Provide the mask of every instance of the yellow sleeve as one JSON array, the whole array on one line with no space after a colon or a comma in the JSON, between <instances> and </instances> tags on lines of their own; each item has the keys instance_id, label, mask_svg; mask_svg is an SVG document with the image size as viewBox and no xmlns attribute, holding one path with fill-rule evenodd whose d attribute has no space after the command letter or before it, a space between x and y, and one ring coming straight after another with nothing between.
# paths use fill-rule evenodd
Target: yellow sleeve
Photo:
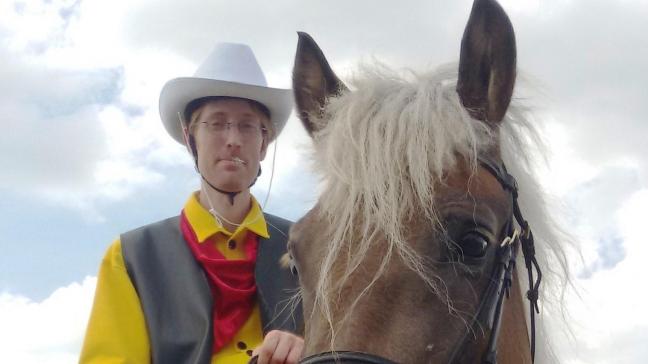
<instances>
[{"instance_id":1,"label":"yellow sleeve","mask_svg":"<svg viewBox=\"0 0 648 364\"><path fill-rule=\"evenodd\" d=\"M109 248L101 263L97 283L94 301L80 357L80 363L150 363L150 352L149 341L143 312L136 292L126 270L122 254L121 243L118 238Z\"/></svg>"}]
</instances>

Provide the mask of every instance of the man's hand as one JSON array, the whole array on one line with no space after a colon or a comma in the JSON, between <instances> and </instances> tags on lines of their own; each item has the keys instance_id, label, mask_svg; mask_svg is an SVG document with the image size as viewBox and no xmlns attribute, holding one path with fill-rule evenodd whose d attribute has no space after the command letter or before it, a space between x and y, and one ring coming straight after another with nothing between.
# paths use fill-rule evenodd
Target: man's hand
<instances>
[{"instance_id":1,"label":"man's hand","mask_svg":"<svg viewBox=\"0 0 648 364\"><path fill-rule=\"evenodd\" d=\"M304 346L303 338L300 337L285 331L273 330L266 335L262 344L253 350L253 356L258 355L258 364L297 364L301 357Z\"/></svg>"}]
</instances>

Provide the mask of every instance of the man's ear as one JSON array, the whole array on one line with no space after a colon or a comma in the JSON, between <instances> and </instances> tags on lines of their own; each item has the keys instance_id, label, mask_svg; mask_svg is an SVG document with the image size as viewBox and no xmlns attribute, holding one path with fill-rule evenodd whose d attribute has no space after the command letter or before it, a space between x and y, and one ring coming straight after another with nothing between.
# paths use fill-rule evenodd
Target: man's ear
<instances>
[{"instance_id":1,"label":"man's ear","mask_svg":"<svg viewBox=\"0 0 648 364\"><path fill-rule=\"evenodd\" d=\"M186 148L190 149L189 140L189 135L188 128L184 125L182 125L182 131L185 147L188 147Z\"/></svg>"},{"instance_id":2,"label":"man's ear","mask_svg":"<svg viewBox=\"0 0 648 364\"><path fill-rule=\"evenodd\" d=\"M183 137L185 146L192 157L195 159L197 158L197 149L195 143L195 138L191 135L190 135L187 127L183 122L182 127Z\"/></svg>"},{"instance_id":3,"label":"man's ear","mask_svg":"<svg viewBox=\"0 0 648 364\"><path fill-rule=\"evenodd\" d=\"M265 135L262 141L260 153L260 159L258 160L262 161L264 160L266 156L269 143L269 140Z\"/></svg>"}]
</instances>

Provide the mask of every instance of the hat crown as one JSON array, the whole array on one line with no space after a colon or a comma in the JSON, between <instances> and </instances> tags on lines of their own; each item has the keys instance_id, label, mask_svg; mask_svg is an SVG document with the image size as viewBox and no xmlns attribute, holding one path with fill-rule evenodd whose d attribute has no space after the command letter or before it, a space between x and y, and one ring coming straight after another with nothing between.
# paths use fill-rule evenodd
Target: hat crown
<instances>
[{"instance_id":1,"label":"hat crown","mask_svg":"<svg viewBox=\"0 0 648 364\"><path fill-rule=\"evenodd\" d=\"M184 139L182 125L182 117L189 102L201 98L213 96L218 96L240 98L257 101L268 108L270 113L270 120L274 126L274 138L280 133L289 117L292 109L293 97L290 89L269 88L264 74L251 48L245 44L227 43L219 43L200 65L192 77L181 77L170 80L164 85L160 93L159 105L161 119L166 130L179 143L184 144Z\"/></svg>"},{"instance_id":2,"label":"hat crown","mask_svg":"<svg viewBox=\"0 0 648 364\"><path fill-rule=\"evenodd\" d=\"M212 79L232 82L265 87L267 87L267 82L263 72L251 48L245 44L229 43L219 43L195 72L194 77Z\"/></svg>"}]
</instances>

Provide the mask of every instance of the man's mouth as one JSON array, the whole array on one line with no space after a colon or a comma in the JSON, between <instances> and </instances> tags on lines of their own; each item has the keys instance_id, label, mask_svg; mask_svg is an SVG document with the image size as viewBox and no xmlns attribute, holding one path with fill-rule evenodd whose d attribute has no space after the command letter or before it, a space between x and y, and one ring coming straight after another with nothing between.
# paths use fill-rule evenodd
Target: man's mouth
<instances>
[{"instance_id":1,"label":"man's mouth","mask_svg":"<svg viewBox=\"0 0 648 364\"><path fill-rule=\"evenodd\" d=\"M240 165L246 165L247 163L247 162L238 157L234 157L230 159L233 162Z\"/></svg>"}]
</instances>

